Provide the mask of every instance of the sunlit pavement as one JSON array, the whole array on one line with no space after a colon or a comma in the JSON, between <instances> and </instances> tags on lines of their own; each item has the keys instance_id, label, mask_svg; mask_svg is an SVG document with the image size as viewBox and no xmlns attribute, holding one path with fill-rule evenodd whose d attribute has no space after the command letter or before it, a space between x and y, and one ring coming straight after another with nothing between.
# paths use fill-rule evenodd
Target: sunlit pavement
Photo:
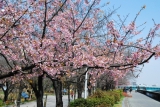
<instances>
[{"instance_id":1,"label":"sunlit pavement","mask_svg":"<svg viewBox=\"0 0 160 107\"><path fill-rule=\"evenodd\" d=\"M56 105L56 100L55 96L51 95L50 94L47 98L47 100L46 107L55 107ZM21 104L20 107L37 107L36 104L36 103L34 100L33 102L25 103L26 104ZM67 95L63 95L63 107L67 107L68 105L68 96ZM13 107L13 105L11 106L7 106L9 107ZM44 98L45 100L45 95Z\"/></svg>"},{"instance_id":2,"label":"sunlit pavement","mask_svg":"<svg viewBox=\"0 0 160 107\"><path fill-rule=\"evenodd\" d=\"M132 94L132 97L126 97L124 98L122 103L122 107L160 107L160 102L157 101L151 98L150 98L147 96L137 92L132 91L134 92L130 93ZM47 102L46 107L55 107L56 103L56 101L55 96L51 95L49 95L47 99ZM36 104L36 103L34 100L33 102L25 103L26 104L21 104L21 106L19 107L37 107ZM63 95L63 107L67 107L68 105L68 95ZM9 107L13 107L13 105L11 106L7 106ZM44 98L45 100L45 95Z\"/></svg>"},{"instance_id":3,"label":"sunlit pavement","mask_svg":"<svg viewBox=\"0 0 160 107\"><path fill-rule=\"evenodd\" d=\"M56 99L54 95L48 95L47 100L46 107L55 107L56 105ZM30 102L23 104L21 104L20 107L38 107L36 105L36 101L32 101L34 102ZM62 97L63 101L63 107L68 107L68 95L63 95L63 99ZM82 94L82 97L84 97L84 91ZM11 106L6 106L9 107L13 107L13 105ZM44 101L45 99L45 95L43 99ZM77 98L77 93L75 97ZM72 99L72 97L70 101L74 100Z\"/></svg>"},{"instance_id":4,"label":"sunlit pavement","mask_svg":"<svg viewBox=\"0 0 160 107\"><path fill-rule=\"evenodd\" d=\"M132 93L132 97L125 97L123 100L122 107L160 107L160 102L157 101L147 96L137 92L132 92L131 95Z\"/></svg>"}]
</instances>

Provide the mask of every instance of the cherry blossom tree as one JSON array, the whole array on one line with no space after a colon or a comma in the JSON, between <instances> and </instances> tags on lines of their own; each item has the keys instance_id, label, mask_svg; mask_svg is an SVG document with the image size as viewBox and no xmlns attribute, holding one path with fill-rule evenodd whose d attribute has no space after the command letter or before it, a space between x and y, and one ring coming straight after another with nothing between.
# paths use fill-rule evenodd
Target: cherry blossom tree
<instances>
[{"instance_id":1,"label":"cherry blossom tree","mask_svg":"<svg viewBox=\"0 0 160 107\"><path fill-rule=\"evenodd\" d=\"M146 37L137 39L137 40L129 42L129 39L132 39L141 33L143 31L138 29L135 24L137 18L140 13L145 7L142 7L142 8L138 13L134 19L129 25L125 25L124 23L126 19L124 21L120 18L121 23L120 26L116 27L114 21L108 21L107 19L107 30L105 29L106 30L102 29L105 27L101 27L101 31L100 28L101 33L90 33L90 35L84 36L84 40L77 44L75 48L77 52L75 52L77 56L73 58L74 62L76 65L75 69L78 66L87 65L87 70L84 71L79 74L80 76L85 74L88 70L89 69L93 69L90 72L93 78L90 80L93 84L93 86L95 82L97 77L101 77L99 76L102 75L106 72L110 73L113 78L113 81L116 81L121 78L125 76L128 72L133 71L134 71L134 68L138 66L148 62L154 55L157 59L157 57L159 53L159 44L155 46L151 46L153 39L156 34L156 32L159 28L159 24L155 24L155 26L150 30L148 35ZM98 68L100 70L98 70L94 68ZM97 38L97 39L93 39L93 38ZM103 41L106 40L106 42ZM94 31L96 30L95 28Z\"/></svg>"},{"instance_id":2,"label":"cherry blossom tree","mask_svg":"<svg viewBox=\"0 0 160 107\"><path fill-rule=\"evenodd\" d=\"M128 38L134 37L140 33L136 27L136 21L138 14L135 18L128 26L125 26L123 21L120 27L116 27L115 22L108 19L109 18L105 15L100 18L101 12L100 8L98 8L100 0L93 0L89 2L88 0L36 0L38 1L31 0L1 0L0 5L1 12L0 15L0 53L7 63L11 70L9 71L4 70L2 75L0 75L0 80L11 76L13 82L19 80L26 79L30 79L36 76L38 81L37 87L33 89L37 98L37 107L43 107L43 100L42 102L43 95L43 77L46 75L53 81L56 93L57 100L56 107L63 107L62 96L62 86L60 81L63 76L72 77L77 76L76 71L81 71L83 72L78 72L78 76L84 75L88 70L92 70L88 73L90 73L92 79L90 81L94 86L96 78L100 77L105 72L110 72L112 75L115 81L119 78L126 74L126 72L133 70L135 66L141 65L147 62L154 56L159 57L159 47L158 45L154 47L151 44L157 30L159 29L160 25L156 24L145 39L139 39L135 42L127 42ZM126 54L131 47L134 51L130 53ZM140 12L145 8L143 7ZM81 70L85 68L85 70ZM103 23L102 25L101 20Z\"/></svg>"},{"instance_id":3,"label":"cherry blossom tree","mask_svg":"<svg viewBox=\"0 0 160 107\"><path fill-rule=\"evenodd\" d=\"M1 44L1 53L2 55L8 63L7 64L11 67L11 71L4 72L4 75L1 75L1 79L8 77L13 76L12 82L17 81L17 77L20 80L24 78L29 79L33 77L38 76L38 85L41 90L37 97L38 98L40 97L41 100L37 100L37 106L42 106L43 104L42 100L43 92L41 84L43 79L42 78L45 73L53 79L59 79L63 71L69 71L66 69L70 68L70 58L74 59L73 58L73 47L77 41L78 37L85 31L89 30L91 31L94 25L94 18L89 16L89 13L98 12L97 9L92 9L95 5L99 3L99 1L95 0L91 3L84 1L76 0L78 1L49 1L45 0L35 1L29 0L31 1L24 1L6 0L2 0L1 3L1 38L0 36ZM77 5L81 5L80 9ZM63 107L63 102L60 102L62 105ZM13 63L13 65L10 64Z\"/></svg>"}]
</instances>

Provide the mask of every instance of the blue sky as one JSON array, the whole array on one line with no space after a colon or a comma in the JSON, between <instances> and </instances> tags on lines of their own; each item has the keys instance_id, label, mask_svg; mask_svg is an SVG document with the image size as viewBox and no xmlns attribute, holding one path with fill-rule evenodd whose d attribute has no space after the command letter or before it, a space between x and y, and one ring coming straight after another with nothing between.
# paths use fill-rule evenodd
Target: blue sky
<instances>
[{"instance_id":1,"label":"blue sky","mask_svg":"<svg viewBox=\"0 0 160 107\"><path fill-rule=\"evenodd\" d=\"M110 2L109 7L113 8L112 7L114 6L116 8L120 6L121 6L117 11L115 15L111 18L117 18L117 14L118 14L123 17L123 16L127 16L125 15L129 14L129 16L127 20L128 23L132 21L141 8L142 6L146 5L146 7L141 13L138 17L138 18L136 22L137 25L141 25L142 23L147 22L143 27L145 27L144 31L141 34L141 36L146 36L151 28L152 28L154 24L152 20L153 19L154 19L156 23L160 23L160 0L109 0L111 1L106 0L102 0L101 3L102 4L109 2ZM136 79L137 83L140 84L144 84L151 85L156 84L160 86L160 58L157 60L156 61L153 57L149 62L150 63L145 64L143 69L138 79ZM155 40L154 43L155 44L156 44L160 42L157 40Z\"/></svg>"}]
</instances>

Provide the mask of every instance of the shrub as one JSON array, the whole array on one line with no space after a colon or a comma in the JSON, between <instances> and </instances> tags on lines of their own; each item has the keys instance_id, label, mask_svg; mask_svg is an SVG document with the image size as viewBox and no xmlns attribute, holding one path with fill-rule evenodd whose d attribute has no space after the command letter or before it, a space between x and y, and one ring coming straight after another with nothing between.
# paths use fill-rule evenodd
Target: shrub
<instances>
[{"instance_id":1,"label":"shrub","mask_svg":"<svg viewBox=\"0 0 160 107\"><path fill-rule=\"evenodd\" d=\"M101 98L105 97L105 93L106 94L104 91L98 90L94 93L94 94L89 97L94 98Z\"/></svg>"},{"instance_id":2,"label":"shrub","mask_svg":"<svg viewBox=\"0 0 160 107\"><path fill-rule=\"evenodd\" d=\"M120 101L120 97L121 98L119 93L117 92L112 91L108 92L108 96L109 95L114 97L114 103L118 103Z\"/></svg>"},{"instance_id":3,"label":"shrub","mask_svg":"<svg viewBox=\"0 0 160 107\"><path fill-rule=\"evenodd\" d=\"M97 106L95 107L110 107L112 106L106 103L103 103Z\"/></svg>"},{"instance_id":4,"label":"shrub","mask_svg":"<svg viewBox=\"0 0 160 107\"><path fill-rule=\"evenodd\" d=\"M82 99L84 98L78 99L77 99L73 102L70 103L70 107L113 107L113 105L119 101L120 101L120 99L122 95L122 91L120 90L109 91L105 91L97 90L94 94L88 97L88 99Z\"/></svg>"},{"instance_id":5,"label":"shrub","mask_svg":"<svg viewBox=\"0 0 160 107\"><path fill-rule=\"evenodd\" d=\"M85 106L87 103L86 99L81 98L79 99L73 100L75 101L70 103L70 107L87 107Z\"/></svg>"},{"instance_id":6,"label":"shrub","mask_svg":"<svg viewBox=\"0 0 160 107\"><path fill-rule=\"evenodd\" d=\"M89 98L91 99L87 99L87 103L89 106L87 107L91 106L89 107L94 107L99 104L98 100L95 98Z\"/></svg>"}]
</instances>

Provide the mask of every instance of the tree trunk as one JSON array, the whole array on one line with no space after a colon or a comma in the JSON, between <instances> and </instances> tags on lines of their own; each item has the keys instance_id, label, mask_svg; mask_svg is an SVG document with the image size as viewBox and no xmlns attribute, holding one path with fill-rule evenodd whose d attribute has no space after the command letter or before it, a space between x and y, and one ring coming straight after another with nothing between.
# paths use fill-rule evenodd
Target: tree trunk
<instances>
[{"instance_id":1,"label":"tree trunk","mask_svg":"<svg viewBox=\"0 0 160 107\"><path fill-rule=\"evenodd\" d=\"M39 76L38 77L38 83L35 82L37 81L29 82L34 92L36 97L37 107L43 107L43 75Z\"/></svg>"},{"instance_id":2,"label":"tree trunk","mask_svg":"<svg viewBox=\"0 0 160 107\"><path fill-rule=\"evenodd\" d=\"M97 80L96 83L96 88L98 88L98 89L103 87L100 86L100 82L98 78Z\"/></svg>"},{"instance_id":3,"label":"tree trunk","mask_svg":"<svg viewBox=\"0 0 160 107\"><path fill-rule=\"evenodd\" d=\"M4 97L3 102L6 102L8 99L8 89L6 90L4 90Z\"/></svg>"},{"instance_id":4,"label":"tree trunk","mask_svg":"<svg viewBox=\"0 0 160 107\"><path fill-rule=\"evenodd\" d=\"M76 86L74 89L74 101L76 98Z\"/></svg>"},{"instance_id":5,"label":"tree trunk","mask_svg":"<svg viewBox=\"0 0 160 107\"><path fill-rule=\"evenodd\" d=\"M39 98L37 95L37 107L43 107L43 96L41 95L39 95Z\"/></svg>"},{"instance_id":6,"label":"tree trunk","mask_svg":"<svg viewBox=\"0 0 160 107\"><path fill-rule=\"evenodd\" d=\"M2 89L4 93L4 97L3 102L6 102L8 99L9 91L8 86L8 82L6 82L6 83L5 87L6 85L5 90L3 87Z\"/></svg>"},{"instance_id":7,"label":"tree trunk","mask_svg":"<svg viewBox=\"0 0 160 107\"><path fill-rule=\"evenodd\" d=\"M78 78L77 81L77 88L78 94L78 98L82 98L83 83L81 82L81 78Z\"/></svg>"},{"instance_id":8,"label":"tree trunk","mask_svg":"<svg viewBox=\"0 0 160 107\"><path fill-rule=\"evenodd\" d=\"M92 88L90 81L91 75L89 75L89 79L87 80L89 80L87 85L88 87L88 96L91 96Z\"/></svg>"},{"instance_id":9,"label":"tree trunk","mask_svg":"<svg viewBox=\"0 0 160 107\"><path fill-rule=\"evenodd\" d=\"M38 90L36 94L37 102L37 107L43 107L43 76L44 75L38 77Z\"/></svg>"},{"instance_id":10,"label":"tree trunk","mask_svg":"<svg viewBox=\"0 0 160 107\"><path fill-rule=\"evenodd\" d=\"M56 98L56 107L63 107L62 94L62 82L61 81L57 79L58 80L52 80L54 89L55 90Z\"/></svg>"},{"instance_id":11,"label":"tree trunk","mask_svg":"<svg viewBox=\"0 0 160 107\"><path fill-rule=\"evenodd\" d=\"M68 107L70 103L70 84L68 84Z\"/></svg>"},{"instance_id":12,"label":"tree trunk","mask_svg":"<svg viewBox=\"0 0 160 107\"><path fill-rule=\"evenodd\" d=\"M91 89L93 88L88 88L88 96L91 96L92 90Z\"/></svg>"},{"instance_id":13,"label":"tree trunk","mask_svg":"<svg viewBox=\"0 0 160 107\"><path fill-rule=\"evenodd\" d=\"M19 91L17 100L16 104L17 102L17 107L20 107L21 99L21 94L23 90L24 86L23 88L22 82L20 82Z\"/></svg>"},{"instance_id":14,"label":"tree trunk","mask_svg":"<svg viewBox=\"0 0 160 107\"><path fill-rule=\"evenodd\" d=\"M77 87L78 94L78 98L82 98L82 90L80 86Z\"/></svg>"}]
</instances>

